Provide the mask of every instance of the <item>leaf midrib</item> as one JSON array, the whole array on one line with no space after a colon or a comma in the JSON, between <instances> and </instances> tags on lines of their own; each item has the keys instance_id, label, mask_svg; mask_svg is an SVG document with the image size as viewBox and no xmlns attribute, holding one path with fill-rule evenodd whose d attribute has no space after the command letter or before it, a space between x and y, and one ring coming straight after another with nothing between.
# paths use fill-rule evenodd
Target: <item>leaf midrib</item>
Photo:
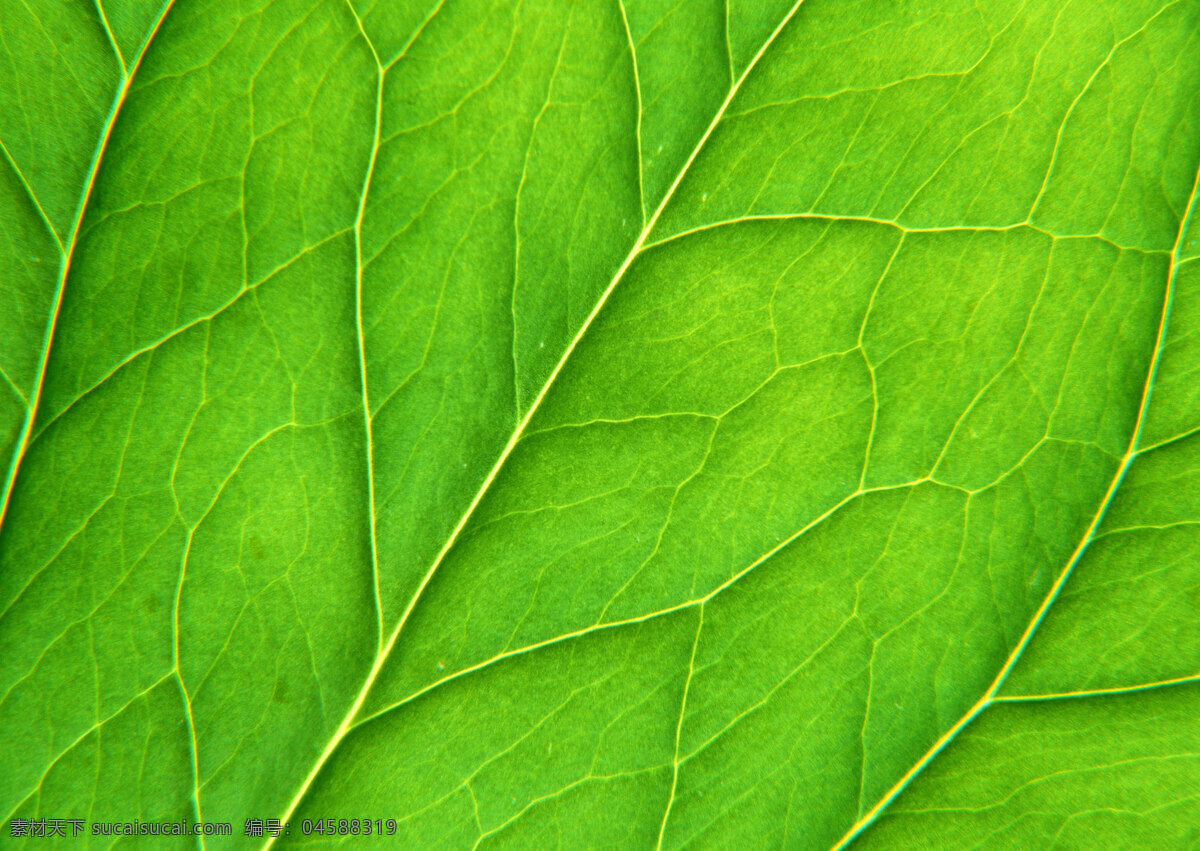
<instances>
[{"instance_id":1,"label":"leaf midrib","mask_svg":"<svg viewBox=\"0 0 1200 851\"><path fill-rule=\"evenodd\" d=\"M93 190L112 132L143 59L175 1L165 0L151 28L141 43L134 61L127 67L110 29L101 4L96 4L102 27L106 32L120 68L120 82L103 125L91 160L65 246L17 164L5 147L4 154L12 165L60 250L60 267L42 345L37 364L35 384L26 402L26 412L13 453L0 497L0 534L3 530L4 522L22 461L28 448L40 401L54 336L69 273L81 228Z\"/></svg>"},{"instance_id":2,"label":"leaf midrib","mask_svg":"<svg viewBox=\"0 0 1200 851\"><path fill-rule=\"evenodd\" d=\"M647 240L689 169L722 119L728 107L761 58L805 1L797 0L761 46L740 77L733 82L724 100L652 215L646 223L608 285L566 349L527 411L518 424L495 463L424 576L386 642L378 652L359 692L339 726L281 817L281 821L286 822L306 796L317 776L349 732L356 726L356 719L418 601L503 467L565 365L616 287L646 246ZM636 68L636 55L630 42L631 61ZM268 849L274 845L275 837L270 837L263 848ZM640 87L638 125L641 121ZM641 150L638 154L640 170ZM376 519L372 516L372 528Z\"/></svg>"},{"instance_id":3,"label":"leaf midrib","mask_svg":"<svg viewBox=\"0 0 1200 851\"><path fill-rule=\"evenodd\" d=\"M987 708L997 702L998 691L1018 661L1092 541L1112 501L1132 463L1141 454L1138 445L1151 400L1155 380L1166 338L1178 271L1184 263L1180 255L1200 191L1200 164L1198 162L1191 192L1184 207L1174 243L1169 255L1167 277L1157 333L1129 443L1113 477L1079 543L1062 569L995 678L976 703L929 748L922 756L832 847L832 851L839 851L851 843L878 818L887 807L953 739ZM1195 678L1182 678L1177 682L1187 682Z\"/></svg>"}]
</instances>

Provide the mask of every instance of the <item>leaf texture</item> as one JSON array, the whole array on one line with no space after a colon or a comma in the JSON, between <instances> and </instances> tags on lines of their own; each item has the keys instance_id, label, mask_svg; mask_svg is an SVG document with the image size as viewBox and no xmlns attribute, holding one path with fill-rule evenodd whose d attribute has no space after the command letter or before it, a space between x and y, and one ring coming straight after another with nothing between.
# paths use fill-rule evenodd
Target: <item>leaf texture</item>
<instances>
[{"instance_id":1,"label":"leaf texture","mask_svg":"<svg viewBox=\"0 0 1200 851\"><path fill-rule=\"evenodd\" d=\"M1200 834L1200 216L1200 1L1136 0L871 2L867 0L246 0L242 3L0 0L0 472L0 811L7 816L132 820L280 818L292 827L275 845L362 840L301 835L304 818L395 818L404 847L1191 847ZM215 848L246 843L238 836L182 840Z\"/></svg>"}]
</instances>

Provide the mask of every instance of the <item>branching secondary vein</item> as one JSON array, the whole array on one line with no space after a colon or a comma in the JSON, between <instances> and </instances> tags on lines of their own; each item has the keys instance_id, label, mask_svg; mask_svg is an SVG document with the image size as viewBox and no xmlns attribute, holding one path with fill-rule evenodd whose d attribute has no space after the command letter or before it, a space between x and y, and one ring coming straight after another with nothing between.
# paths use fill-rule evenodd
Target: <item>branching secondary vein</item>
<instances>
[{"instance_id":1,"label":"branching secondary vein","mask_svg":"<svg viewBox=\"0 0 1200 851\"><path fill-rule=\"evenodd\" d=\"M355 279L356 341L360 376L364 434L366 447L366 469L368 489L369 525L374 599L376 610L378 645L382 646L384 627L379 572L379 562L376 527L377 521L374 467L374 443L372 425L373 416L370 401L363 326L363 281L362 228L366 205L380 144L380 139L385 72L377 50L363 27L362 21L350 0L347 5L374 60L377 72L376 95L372 147L359 199L354 226L355 250Z\"/></svg>"}]
</instances>

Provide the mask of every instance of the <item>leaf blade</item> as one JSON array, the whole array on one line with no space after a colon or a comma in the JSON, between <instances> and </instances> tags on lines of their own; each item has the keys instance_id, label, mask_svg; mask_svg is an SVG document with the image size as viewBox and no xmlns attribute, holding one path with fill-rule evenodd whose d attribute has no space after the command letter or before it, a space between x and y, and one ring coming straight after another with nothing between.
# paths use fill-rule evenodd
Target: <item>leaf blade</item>
<instances>
[{"instance_id":1,"label":"leaf blade","mask_svg":"<svg viewBox=\"0 0 1200 851\"><path fill-rule=\"evenodd\" d=\"M1195 176L1194 2L1127 4L1107 15L944 2L935 13L827 6L671 9L664 5L355 4L288 1L246 10L187 10L151 51L118 123L86 218L13 515L1 535L6 663L0 712L37 733L0 805L21 813L85 795L84 778L119 776L146 756L109 740L162 737L160 799L104 798L97 812L309 815L352 804L397 812L407 838L424 844L747 843L829 844L874 817L933 751L979 753L973 732L1020 713L1021 690L993 694L1018 655L1011 688L1124 688L1191 676L1184 666L1146 668L1150 648L1111 681L1071 643L1093 628L1099 654L1129 638L1102 618L1111 570L1136 568L1136 552L1091 564L1093 532L1120 542L1123 528L1186 522L1163 510L1179 481L1160 475L1190 451L1189 334L1160 320L1165 293L1191 291L1187 185ZM136 19L110 2L96 45L123 58ZM96 697L48 703L67 671ZM1080 553L1079 564L1026 656L1020 652ZM944 795L936 759L911 794ZM1162 629L1189 610L1177 594ZM1164 407L1147 406L1151 374ZM885 42L889 62L865 62ZM414 764L439 774L428 788Z\"/></svg>"}]
</instances>

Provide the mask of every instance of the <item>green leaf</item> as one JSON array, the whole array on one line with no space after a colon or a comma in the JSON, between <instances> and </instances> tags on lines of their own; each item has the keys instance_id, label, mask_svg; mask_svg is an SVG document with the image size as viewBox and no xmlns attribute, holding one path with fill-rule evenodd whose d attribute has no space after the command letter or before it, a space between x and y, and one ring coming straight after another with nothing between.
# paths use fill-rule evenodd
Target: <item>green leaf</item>
<instances>
[{"instance_id":1,"label":"green leaf","mask_svg":"<svg viewBox=\"0 0 1200 851\"><path fill-rule=\"evenodd\" d=\"M180 845L241 848L244 820L281 818L291 831L268 844L364 840L304 834L305 819L393 819L403 847L1115 847L1191 847L1200 833L1200 274L1200 1L780 0L248 0L242 3L0 0L0 471L0 806L8 842L19 818L231 822L233 837L179 838Z\"/></svg>"}]
</instances>

